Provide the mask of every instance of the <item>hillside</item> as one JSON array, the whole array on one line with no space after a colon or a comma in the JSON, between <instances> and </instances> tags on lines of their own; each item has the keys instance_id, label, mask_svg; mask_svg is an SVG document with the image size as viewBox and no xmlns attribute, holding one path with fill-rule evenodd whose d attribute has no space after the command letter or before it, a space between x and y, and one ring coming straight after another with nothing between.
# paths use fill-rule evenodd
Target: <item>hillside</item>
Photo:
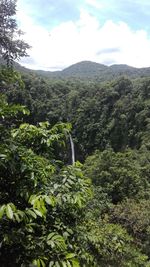
<instances>
[{"instance_id":1,"label":"hillside","mask_svg":"<svg viewBox=\"0 0 150 267\"><path fill-rule=\"evenodd\" d=\"M108 66L101 64L89 61L83 61L78 63L77 63L70 66L61 71L55 71L53 72L40 70L34 71L33 72L46 77L54 79L66 79L71 78L84 80L105 81L114 79L124 75L133 78L146 77L150 75L150 68L135 68L127 65L121 64Z\"/></svg>"},{"instance_id":2,"label":"hillside","mask_svg":"<svg viewBox=\"0 0 150 267\"><path fill-rule=\"evenodd\" d=\"M102 82L110 80L117 78L121 76L127 76L131 78L137 78L150 76L150 68L137 68L133 67L123 64L116 64L109 66L102 64L89 61L83 61L78 63L77 63L70 66L66 68L61 71L54 71L34 70L28 69L15 62L14 65L17 70L21 72L31 73L38 74L38 75L52 79L66 79L70 78L74 79L89 80L95 81ZM0 61L0 65L1 64L5 63L1 60Z\"/></svg>"},{"instance_id":3,"label":"hillside","mask_svg":"<svg viewBox=\"0 0 150 267\"><path fill-rule=\"evenodd\" d=\"M48 78L55 79L66 79L70 78L74 79L89 80L101 82L114 79L124 75L133 78L146 77L150 75L150 68L136 68L126 65L122 64L107 66L103 64L93 62L89 61L83 61L78 63L77 63L70 66L66 68L61 71L55 71L53 72L40 70L32 71L33 72L38 74L39 75L44 76Z\"/></svg>"},{"instance_id":4,"label":"hillside","mask_svg":"<svg viewBox=\"0 0 150 267\"><path fill-rule=\"evenodd\" d=\"M107 69L108 67L102 64L97 63L89 61L84 61L77 63L70 66L62 71L62 74L63 76L72 77L88 78L87 77L93 78L100 74L102 75Z\"/></svg>"}]
</instances>

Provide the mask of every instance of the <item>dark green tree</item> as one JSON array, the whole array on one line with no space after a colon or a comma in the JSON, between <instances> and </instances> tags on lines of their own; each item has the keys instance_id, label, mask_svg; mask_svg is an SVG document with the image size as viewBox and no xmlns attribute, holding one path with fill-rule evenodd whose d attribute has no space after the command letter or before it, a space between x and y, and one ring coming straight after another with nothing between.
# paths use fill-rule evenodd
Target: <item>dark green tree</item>
<instances>
[{"instance_id":1,"label":"dark green tree","mask_svg":"<svg viewBox=\"0 0 150 267\"><path fill-rule=\"evenodd\" d=\"M120 152L116 153L113 150L109 149L102 152L97 151L94 155L88 157L84 165L85 170L85 174L88 174L91 178L95 187L99 189L102 193L106 195L108 200L115 204L122 201L126 198L133 198L144 197L149 197L150 184L149 181L149 174L144 172L146 172L144 167L140 161L139 154L132 150L128 150L124 152Z\"/></svg>"},{"instance_id":2,"label":"dark green tree","mask_svg":"<svg viewBox=\"0 0 150 267\"><path fill-rule=\"evenodd\" d=\"M4 58L5 61L6 59L7 65L10 65L14 62L12 61L21 58L19 57L27 56L27 52L26 51L30 46L20 38L23 33L22 31L18 29L17 23L15 17L14 17L16 13L16 0L1 0L0 3L0 56Z\"/></svg>"},{"instance_id":3,"label":"dark green tree","mask_svg":"<svg viewBox=\"0 0 150 267\"><path fill-rule=\"evenodd\" d=\"M27 113L26 108L18 105L9 105L3 96L0 102L0 136L2 137L0 141L0 220L1 224L0 229L0 258L2 267L19 266L28 266L32 263L36 266L40 267L49 266L71 266L75 267L82 266L95 266L93 257L89 250L86 227L83 232L82 223L84 226L84 208L88 200L91 196L90 181L84 177L78 165L64 167L55 157L55 152L56 144L63 145L70 126L62 124L58 124L51 128L48 123L41 123L38 127L27 124L23 124L18 128L15 129L15 121L20 112ZM11 125L9 121L13 117L17 117Z\"/></svg>"},{"instance_id":4,"label":"dark green tree","mask_svg":"<svg viewBox=\"0 0 150 267\"><path fill-rule=\"evenodd\" d=\"M139 248L143 250L141 251L150 257L150 200L144 199L140 199L137 201L133 199L127 199L115 206L111 209L110 214L110 221L122 225L132 236L137 247L139 247Z\"/></svg>"}]
</instances>

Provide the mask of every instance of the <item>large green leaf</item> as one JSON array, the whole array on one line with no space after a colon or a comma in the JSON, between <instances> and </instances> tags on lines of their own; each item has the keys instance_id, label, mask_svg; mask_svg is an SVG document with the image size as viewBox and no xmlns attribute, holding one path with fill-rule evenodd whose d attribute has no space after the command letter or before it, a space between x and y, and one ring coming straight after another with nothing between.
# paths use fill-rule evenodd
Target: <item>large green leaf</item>
<instances>
[{"instance_id":1,"label":"large green leaf","mask_svg":"<svg viewBox=\"0 0 150 267\"><path fill-rule=\"evenodd\" d=\"M12 219L13 217L13 211L10 205L8 203L6 206L6 214L9 219Z\"/></svg>"}]
</instances>

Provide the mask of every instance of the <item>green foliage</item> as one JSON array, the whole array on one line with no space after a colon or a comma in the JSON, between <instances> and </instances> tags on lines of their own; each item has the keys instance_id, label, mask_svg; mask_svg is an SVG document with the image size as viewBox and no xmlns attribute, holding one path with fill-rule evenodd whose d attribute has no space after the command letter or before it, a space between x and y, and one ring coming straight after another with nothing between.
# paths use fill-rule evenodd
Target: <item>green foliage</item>
<instances>
[{"instance_id":1,"label":"green foliage","mask_svg":"<svg viewBox=\"0 0 150 267\"><path fill-rule=\"evenodd\" d=\"M119 202L126 198L134 198L141 194L143 190L144 192L149 191L149 181L148 177L143 177L143 168L140 163L138 159L138 155L134 151L130 150L121 153L121 152L116 153L111 150L106 150L102 152L97 152L93 155L88 157L84 164L85 174L88 174L91 178L93 182L96 187L100 187L102 192L107 195L110 200L114 203ZM146 179L147 178L147 182Z\"/></svg>"},{"instance_id":2,"label":"green foliage","mask_svg":"<svg viewBox=\"0 0 150 267\"><path fill-rule=\"evenodd\" d=\"M128 266L133 267L133 266L137 267L137 266L141 267L148 266L147 259L148 258L139 251L134 245L133 240L121 226L113 224L111 224L104 220L99 225L95 225L95 223L92 223L93 225L89 238L91 242L91 245L95 254L96 258L98 254L98 265L95 266L100 266L104 267L107 266L124 267Z\"/></svg>"},{"instance_id":3,"label":"green foliage","mask_svg":"<svg viewBox=\"0 0 150 267\"><path fill-rule=\"evenodd\" d=\"M45 155L46 146L49 150L56 141L59 143L68 132L70 128L70 125L59 124L50 129L49 123L41 123L38 127L26 124L20 126L20 128L12 131L8 131L7 139L3 138L3 142L0 143L0 186L1 190L0 195L0 217L1 221L0 236L1 247L0 251L1 261L1 266L28 266L32 263L37 266L79 266L82 261L82 254L86 248L81 246L78 237L80 233L78 228L84 219L83 210L88 200L91 196L90 181L85 179L78 165L65 167L62 169L58 168L57 163L49 153L46 158ZM10 115L16 114L23 109L19 106L9 106L6 101L2 101L1 110L1 114ZM3 127L5 129L5 119ZM44 147L40 146L44 143ZM3 133L3 128L0 132Z\"/></svg>"},{"instance_id":4,"label":"green foliage","mask_svg":"<svg viewBox=\"0 0 150 267\"><path fill-rule=\"evenodd\" d=\"M17 92L20 89L25 89L24 86L24 84L21 78L21 75L17 72L14 70L13 69L2 66L0 69L0 91L1 93L5 93L9 91L13 91L13 90Z\"/></svg>"},{"instance_id":5,"label":"green foliage","mask_svg":"<svg viewBox=\"0 0 150 267\"><path fill-rule=\"evenodd\" d=\"M105 266L114 267L139 266L148 267L150 254L149 245L149 208L150 186L149 182L150 172L150 152L149 135L150 123L149 78L132 81L124 77L111 82L103 83L68 80L51 81L37 76L32 72L28 74L22 74L23 80L19 74L11 69L4 68L0 69L0 90L5 96L1 94L0 101L0 235L0 258L2 267L10 266L23 267L31 266L42 267L92 267ZM68 166L70 145L68 136L71 129L70 121L72 125L72 136L75 143L76 157L82 161L87 157L83 166L78 161L72 166ZM90 181L87 177L91 177L93 186Z\"/></svg>"},{"instance_id":6,"label":"green foliage","mask_svg":"<svg viewBox=\"0 0 150 267\"><path fill-rule=\"evenodd\" d=\"M18 28L16 20L14 16L16 15L16 0L1 0L0 5L0 56L2 56L6 61L8 66L10 66L13 62L13 60L18 59L23 56L27 56L26 50L29 48L29 45L23 41L20 37L23 33Z\"/></svg>"},{"instance_id":7,"label":"green foliage","mask_svg":"<svg viewBox=\"0 0 150 267\"><path fill-rule=\"evenodd\" d=\"M19 128L12 131L12 135L16 142L20 142L21 144L25 145L30 148L34 151L39 154L39 153L46 156L44 157L49 157L53 155L54 158L54 152L56 155L56 152L60 146L65 146L65 142L68 138L68 135L71 128L71 126L68 122L68 124L58 123L52 127L51 128L49 122L42 122L40 123L39 123L38 127L25 123L26 124L21 124Z\"/></svg>"},{"instance_id":8,"label":"green foliage","mask_svg":"<svg viewBox=\"0 0 150 267\"><path fill-rule=\"evenodd\" d=\"M144 79L132 81L130 79L123 77L117 80L103 83L75 81L70 80L68 81L59 80L53 81L39 77L32 73L27 75L23 73L24 89L20 90L15 84L12 90L8 89L6 93L8 98L8 102L19 103L28 107L30 111L28 122L34 125L42 121L49 121L52 126L58 122L71 122L73 126L72 130L72 134L74 138L77 158L83 162L87 155L91 154L97 149L103 150L111 147L116 151L122 151L129 147L133 149L138 149L145 144L149 150L149 120L150 116L149 109L149 79Z\"/></svg>"},{"instance_id":9,"label":"green foliage","mask_svg":"<svg viewBox=\"0 0 150 267\"><path fill-rule=\"evenodd\" d=\"M136 201L132 199L127 199L115 206L113 208L110 213L110 220L116 223L120 224L127 229L129 233L133 236L134 240L134 242L144 253L150 257L150 252L149 248L150 244L150 200L141 199L138 201Z\"/></svg>"},{"instance_id":10,"label":"green foliage","mask_svg":"<svg viewBox=\"0 0 150 267\"><path fill-rule=\"evenodd\" d=\"M149 199L150 195L149 174L150 158L149 151L144 147L139 151L127 150L127 151L115 153L113 150L109 149L102 152L97 151L86 159L84 166L84 174L91 176L94 186L94 191L95 195L88 207L93 210L87 210L89 218L95 218L95 220L100 222L99 229L95 230L98 233L93 233L92 236L97 249L101 248L101 252L96 250L95 254L103 256L98 260L104 264L99 266L149 266L149 262L145 263L145 255L149 256L149 229L150 225L149 218ZM109 240L108 244L106 240L112 230L113 236ZM106 217L107 218L106 222L102 219ZM103 236L103 230L106 229ZM115 249L116 245L119 250ZM119 236L121 232L123 236ZM117 243L121 241L121 245ZM123 237L127 237L122 240Z\"/></svg>"},{"instance_id":11,"label":"green foliage","mask_svg":"<svg viewBox=\"0 0 150 267\"><path fill-rule=\"evenodd\" d=\"M6 102L6 97L3 95L1 95L0 104L0 115L2 119L6 121L7 120L11 118L12 116L13 118L17 115L21 112L21 113L29 115L28 114L30 113L28 109L24 106L20 106L19 104L17 105L8 105L7 100Z\"/></svg>"}]
</instances>

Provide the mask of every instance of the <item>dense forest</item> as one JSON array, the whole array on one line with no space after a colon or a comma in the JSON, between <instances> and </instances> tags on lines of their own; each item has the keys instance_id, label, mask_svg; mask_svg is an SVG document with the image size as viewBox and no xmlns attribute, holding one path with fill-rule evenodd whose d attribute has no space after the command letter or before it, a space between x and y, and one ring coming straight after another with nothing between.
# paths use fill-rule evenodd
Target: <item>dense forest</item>
<instances>
[{"instance_id":1,"label":"dense forest","mask_svg":"<svg viewBox=\"0 0 150 267\"><path fill-rule=\"evenodd\" d=\"M33 71L15 71L14 60L26 55L29 45L18 39L13 40L14 33L18 34L18 28L14 17L16 10L16 1L2 0L0 4L0 55L7 64L0 67L0 267L7 267L139 267L150 267L150 76L144 77L137 72L133 76L130 67L124 77L120 74L118 65L114 74L107 79L105 75L95 79L88 74L90 65L91 73L95 73L95 64L87 62L72 67L71 72L71 77L53 77ZM72 164L71 153L70 136L74 142L76 162ZM86 63L88 79L83 75L76 77L76 66L80 73L85 73Z\"/></svg>"}]
</instances>

